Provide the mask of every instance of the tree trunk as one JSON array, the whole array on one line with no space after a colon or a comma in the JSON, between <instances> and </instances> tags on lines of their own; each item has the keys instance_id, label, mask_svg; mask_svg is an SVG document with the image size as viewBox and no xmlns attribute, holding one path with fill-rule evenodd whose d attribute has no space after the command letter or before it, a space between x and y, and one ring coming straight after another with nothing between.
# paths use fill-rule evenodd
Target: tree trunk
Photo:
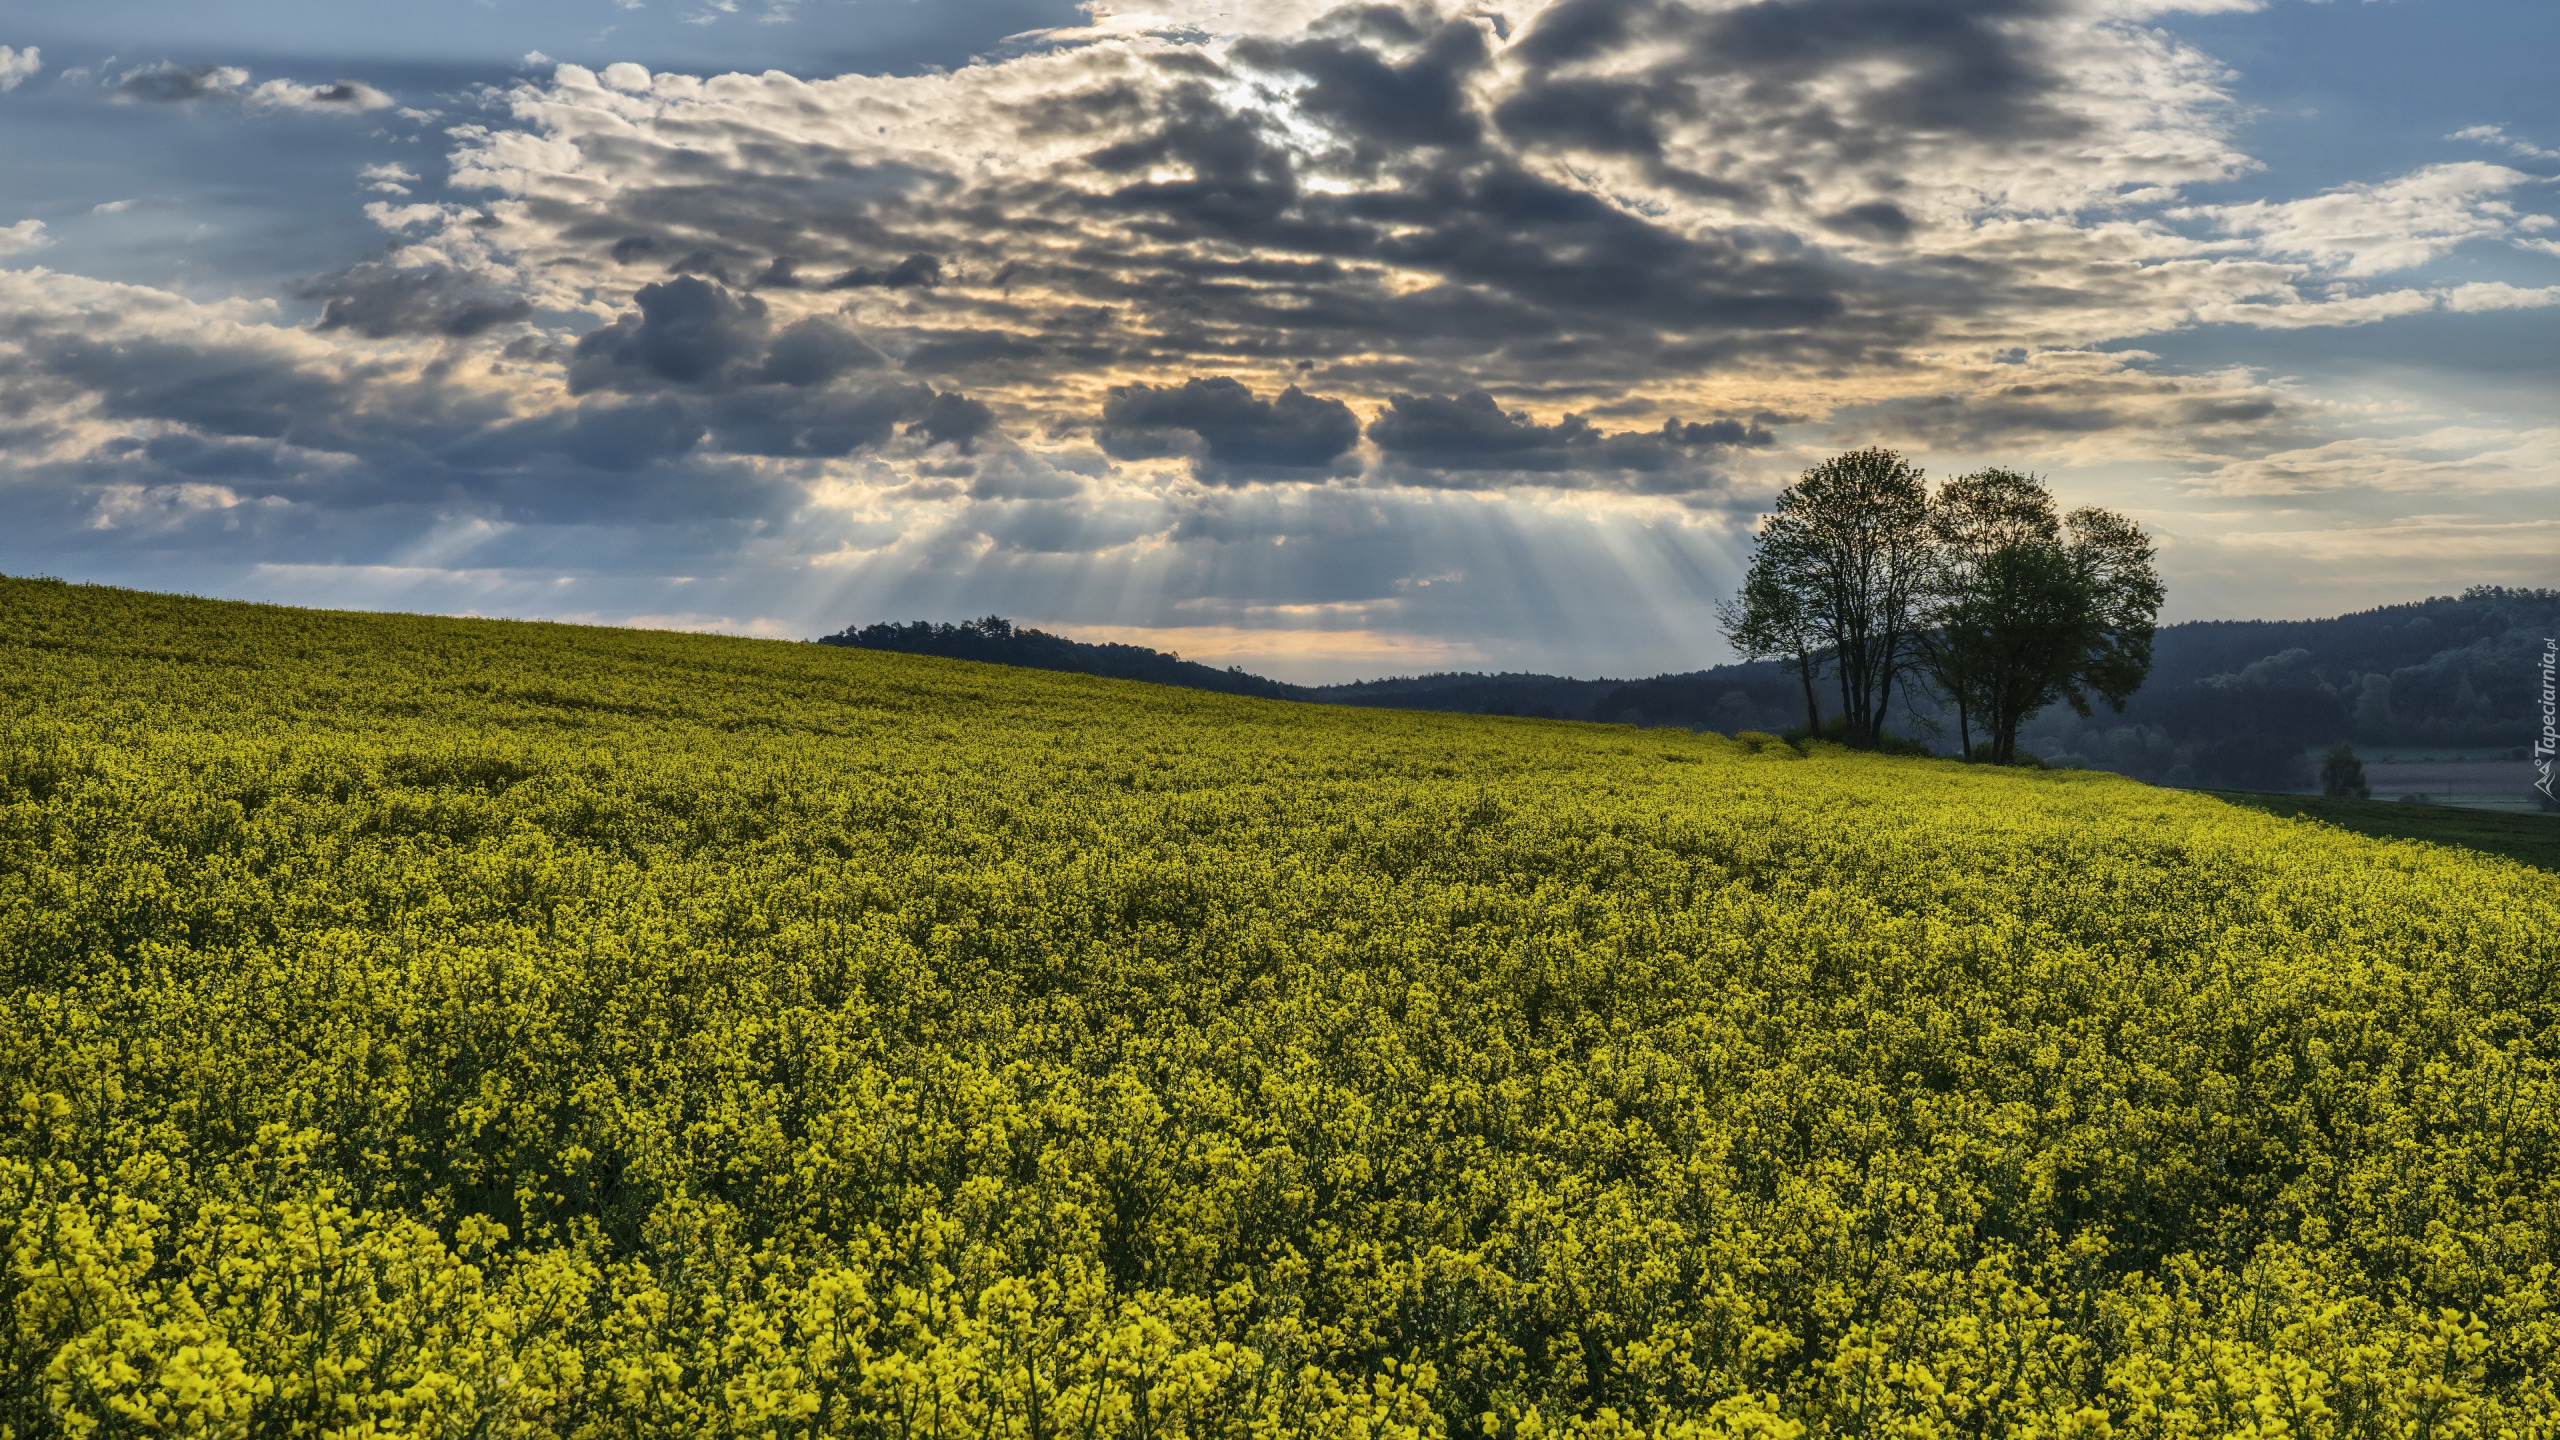
<instances>
[{"instance_id":1,"label":"tree trunk","mask_svg":"<svg viewBox=\"0 0 2560 1440\"><path fill-rule=\"evenodd\" d=\"M1812 658L1809 653L1798 651L1797 666L1802 683L1807 710L1809 734L1818 737L1821 726L1817 699L1812 676Z\"/></svg>"},{"instance_id":2,"label":"tree trunk","mask_svg":"<svg viewBox=\"0 0 2560 1440\"><path fill-rule=\"evenodd\" d=\"M1966 703L1959 687L1956 699L1956 705L1958 716L1961 753L1961 758L1969 762L1973 758L1969 729L1969 723Z\"/></svg>"}]
</instances>

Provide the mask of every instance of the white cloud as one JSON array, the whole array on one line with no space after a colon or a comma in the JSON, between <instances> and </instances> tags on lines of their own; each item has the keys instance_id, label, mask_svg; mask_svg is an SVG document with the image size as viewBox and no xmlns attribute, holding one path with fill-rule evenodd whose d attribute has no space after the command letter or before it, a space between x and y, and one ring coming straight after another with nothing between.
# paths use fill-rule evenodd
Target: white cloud
<instances>
[{"instance_id":1,"label":"white cloud","mask_svg":"<svg viewBox=\"0 0 2560 1440\"><path fill-rule=\"evenodd\" d=\"M128 69L113 81L116 101L189 105L202 99L238 99L250 77L248 70L236 66L208 65L185 67L165 62Z\"/></svg>"},{"instance_id":2,"label":"white cloud","mask_svg":"<svg viewBox=\"0 0 2560 1440\"><path fill-rule=\"evenodd\" d=\"M2267 253L2299 257L2348 277L2373 276L2428 263L2469 240L2509 236L2521 222L2514 207L2497 197L2534 178L2511 168L2476 160L2433 165L2389 181L2345 186L2302 200L2198 208L2184 213L2209 219L2228 234L2253 237Z\"/></svg>"},{"instance_id":3,"label":"white cloud","mask_svg":"<svg viewBox=\"0 0 2560 1440\"><path fill-rule=\"evenodd\" d=\"M42 221L29 219L7 226L0 226L0 257L6 257L39 248L51 243L45 233L46 227Z\"/></svg>"},{"instance_id":4,"label":"white cloud","mask_svg":"<svg viewBox=\"0 0 2560 1440\"><path fill-rule=\"evenodd\" d=\"M250 72L238 66L208 64L187 67L165 62L127 70L113 81L118 102L188 105L207 100L235 102L254 110L337 111L357 113L386 109L394 103L390 96L364 82L344 81L326 84L306 84L279 78L250 87Z\"/></svg>"},{"instance_id":5,"label":"white cloud","mask_svg":"<svg viewBox=\"0 0 2560 1440\"><path fill-rule=\"evenodd\" d=\"M403 196L410 194L409 186L415 184L420 178L418 174L404 165L396 163L367 164L359 169L358 178L366 183L364 188L370 191Z\"/></svg>"},{"instance_id":6,"label":"white cloud","mask_svg":"<svg viewBox=\"0 0 2560 1440\"><path fill-rule=\"evenodd\" d=\"M2288 292L2284 299L2271 303L2234 302L2201 308L2197 317L2208 322L2242 324L2264 329L2285 330L2364 325L2435 310L2441 302L2440 293L2418 289L2401 289L2317 300L2304 300Z\"/></svg>"},{"instance_id":7,"label":"white cloud","mask_svg":"<svg viewBox=\"0 0 2560 1440\"><path fill-rule=\"evenodd\" d=\"M43 69L39 47L29 46L20 49L0 44L0 93L11 90Z\"/></svg>"},{"instance_id":8,"label":"white cloud","mask_svg":"<svg viewBox=\"0 0 2560 1440\"><path fill-rule=\"evenodd\" d=\"M2443 292L2446 309L2459 313L2547 307L2560 304L2560 286L2532 288L2519 287L2503 282L2473 282Z\"/></svg>"},{"instance_id":9,"label":"white cloud","mask_svg":"<svg viewBox=\"0 0 2560 1440\"><path fill-rule=\"evenodd\" d=\"M2560 427L2519 432L2451 425L2411 435L2349 437L2230 462L2197 477L2196 487L2224 495L2298 495L2346 492L2483 496L2549 489L2560 470Z\"/></svg>"},{"instance_id":10,"label":"white cloud","mask_svg":"<svg viewBox=\"0 0 2560 1440\"><path fill-rule=\"evenodd\" d=\"M2543 147L2510 135L2499 124L2469 126L2444 137L2453 140L2467 140L2503 149L2517 156L2542 159L2560 159L2560 149Z\"/></svg>"}]
</instances>

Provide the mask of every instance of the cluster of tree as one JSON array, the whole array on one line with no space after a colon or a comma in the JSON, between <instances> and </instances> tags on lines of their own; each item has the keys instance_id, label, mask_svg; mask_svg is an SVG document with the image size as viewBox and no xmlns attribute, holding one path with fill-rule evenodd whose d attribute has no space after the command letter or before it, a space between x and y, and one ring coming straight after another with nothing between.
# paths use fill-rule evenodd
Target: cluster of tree
<instances>
[{"instance_id":1,"label":"cluster of tree","mask_svg":"<svg viewBox=\"0 0 2560 1440\"><path fill-rule=\"evenodd\" d=\"M1781 492L1757 534L1741 593L1719 611L1726 637L1744 656L1779 660L1800 682L1808 729L1826 731L1818 685L1826 675L1837 681L1839 728L1850 744L1880 747L1898 687L1925 687L1953 708L1962 753L2010 764L2025 720L2057 702L2088 716L2093 696L2120 712L2148 674L2162 588L2147 535L2123 516L2089 507L2062 514L2039 478L1999 467L1951 480L1932 494L1921 471L1887 448L1867 448L1826 459Z\"/></svg>"}]
</instances>

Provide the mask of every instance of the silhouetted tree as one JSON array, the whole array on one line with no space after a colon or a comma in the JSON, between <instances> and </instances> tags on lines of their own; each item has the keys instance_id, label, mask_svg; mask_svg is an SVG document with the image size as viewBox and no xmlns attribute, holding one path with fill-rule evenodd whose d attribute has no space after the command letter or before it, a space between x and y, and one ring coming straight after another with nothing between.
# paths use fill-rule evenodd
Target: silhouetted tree
<instances>
[{"instance_id":1,"label":"silhouetted tree","mask_svg":"<svg viewBox=\"0 0 2560 1440\"><path fill-rule=\"evenodd\" d=\"M1929 528L1934 550L1927 589L1932 624L1921 631L1919 647L1925 672L1956 709L1961 753L1972 754L1971 718L1987 713L1991 634L1997 611L1981 597L1995 557L2014 546L2052 542L2059 530L2051 495L2038 479L2009 469L1992 468L1946 482L1930 505Z\"/></svg>"},{"instance_id":2,"label":"silhouetted tree","mask_svg":"<svg viewBox=\"0 0 2560 1440\"><path fill-rule=\"evenodd\" d=\"M2320 781L2323 795L2332 798L2370 798L2370 790L2365 780L2361 763L2349 743L2341 741L2326 753L2320 773Z\"/></svg>"},{"instance_id":3,"label":"silhouetted tree","mask_svg":"<svg viewBox=\"0 0 2560 1440\"><path fill-rule=\"evenodd\" d=\"M1933 554L1928 533L1928 495L1922 472L1888 449L1872 448L1845 453L1813 466L1781 493L1756 534L1752 564L1736 614L1741 620L1768 619L1775 635L1795 637L1788 648L1759 650L1758 655L1794 652L1810 686L1809 656L1827 655L1838 682L1849 743L1872 746L1881 735L1894 684L1917 664L1920 612ZM1735 628L1747 638L1757 633L1746 623Z\"/></svg>"},{"instance_id":4,"label":"silhouetted tree","mask_svg":"<svg viewBox=\"0 0 2560 1440\"><path fill-rule=\"evenodd\" d=\"M1770 556L1755 554L1741 591L1734 600L1719 603L1718 612L1724 638L1746 659L1777 659L1801 680L1809 733L1820 734L1823 725L1814 684L1828 655L1800 596L1783 583Z\"/></svg>"},{"instance_id":5,"label":"silhouetted tree","mask_svg":"<svg viewBox=\"0 0 2560 1440\"><path fill-rule=\"evenodd\" d=\"M2120 711L2148 673L2157 612L2164 594L2152 562L2154 549L2139 527L2112 512L2085 508L2060 518L2042 480L2019 472L1993 468L1948 482L1931 503L1926 627L1918 646L1929 678L1956 703L1964 751L1972 755L1971 721L1979 716L1988 731L1990 760L2004 764L2015 762L2017 732L2026 719L2059 700L2084 718L2092 714L2092 695Z\"/></svg>"}]
</instances>

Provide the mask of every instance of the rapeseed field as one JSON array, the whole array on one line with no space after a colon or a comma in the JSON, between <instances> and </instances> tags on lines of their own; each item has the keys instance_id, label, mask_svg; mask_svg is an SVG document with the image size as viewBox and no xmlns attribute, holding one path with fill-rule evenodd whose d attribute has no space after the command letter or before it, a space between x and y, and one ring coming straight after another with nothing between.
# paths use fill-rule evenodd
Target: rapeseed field
<instances>
[{"instance_id":1,"label":"rapeseed field","mask_svg":"<svg viewBox=\"0 0 2560 1440\"><path fill-rule=\"evenodd\" d=\"M2560 885L2542 871L2455 849L2377 841L2098 774L2019 773L1627 728L1312 707L818 646L597 629L279 610L30 581L0 581L0 1226L0 1436L1167 1436L2548 1437L2560 1432Z\"/></svg>"}]
</instances>

